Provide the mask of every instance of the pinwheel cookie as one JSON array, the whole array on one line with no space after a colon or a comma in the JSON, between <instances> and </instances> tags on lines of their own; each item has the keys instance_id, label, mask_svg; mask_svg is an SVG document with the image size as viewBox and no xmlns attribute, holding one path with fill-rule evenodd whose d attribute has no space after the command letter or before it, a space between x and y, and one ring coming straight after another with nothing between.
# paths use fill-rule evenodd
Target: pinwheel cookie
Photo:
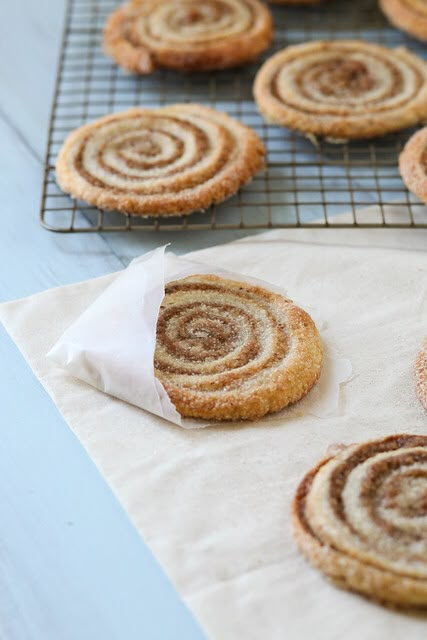
<instances>
[{"instance_id":1,"label":"pinwheel cookie","mask_svg":"<svg viewBox=\"0 0 427 640\"><path fill-rule=\"evenodd\" d=\"M380 7L393 25L420 40L427 41L427 4L425 0L380 0Z\"/></svg>"},{"instance_id":2,"label":"pinwheel cookie","mask_svg":"<svg viewBox=\"0 0 427 640\"><path fill-rule=\"evenodd\" d=\"M427 411L427 338L418 354L415 365L414 374L415 374L416 390L419 398L423 406Z\"/></svg>"},{"instance_id":3,"label":"pinwheel cookie","mask_svg":"<svg viewBox=\"0 0 427 640\"><path fill-rule=\"evenodd\" d=\"M399 167L402 178L407 188L422 200L427 203L427 126L414 134L408 141L399 157Z\"/></svg>"},{"instance_id":4,"label":"pinwheel cookie","mask_svg":"<svg viewBox=\"0 0 427 640\"><path fill-rule=\"evenodd\" d=\"M382 439L343 448L334 455L323 460L305 476L297 491L293 506L293 529L299 548L312 564L340 587L355 591L386 604L404 607L427 607L427 436L395 435Z\"/></svg>"},{"instance_id":5,"label":"pinwheel cookie","mask_svg":"<svg viewBox=\"0 0 427 640\"><path fill-rule=\"evenodd\" d=\"M174 0L133 0L115 10L108 20L104 30L104 51L126 70L141 74L149 74L158 67L196 71L227 68L254 60L270 44L273 34L271 14L266 6L258 0Z\"/></svg>"},{"instance_id":6,"label":"pinwheel cookie","mask_svg":"<svg viewBox=\"0 0 427 640\"><path fill-rule=\"evenodd\" d=\"M161 381L178 412L184 416L220 420L253 419L281 409L305 396L319 378L322 361L322 346L316 327L307 313L282 296L259 287L210 275L196 275L167 284L158 320L155 359L155 375Z\"/></svg>"},{"instance_id":7,"label":"pinwheel cookie","mask_svg":"<svg viewBox=\"0 0 427 640\"><path fill-rule=\"evenodd\" d=\"M318 41L286 48L273 56L263 65L257 75L254 88L255 98L261 112L268 122L279 124L308 134L340 139L365 138L377 136L415 124L427 117L427 64L403 48L391 49L361 41Z\"/></svg>"},{"instance_id":8,"label":"pinwheel cookie","mask_svg":"<svg viewBox=\"0 0 427 640\"><path fill-rule=\"evenodd\" d=\"M181 215L204 209L231 196L259 170L263 167L265 151L263 144L253 131L224 114L202 106L187 104L150 110L138 108L104 117L74 131L66 140L59 154L56 165L57 181L62 189L73 196L102 209L113 209L126 213L144 216L162 216Z\"/></svg>"}]
</instances>

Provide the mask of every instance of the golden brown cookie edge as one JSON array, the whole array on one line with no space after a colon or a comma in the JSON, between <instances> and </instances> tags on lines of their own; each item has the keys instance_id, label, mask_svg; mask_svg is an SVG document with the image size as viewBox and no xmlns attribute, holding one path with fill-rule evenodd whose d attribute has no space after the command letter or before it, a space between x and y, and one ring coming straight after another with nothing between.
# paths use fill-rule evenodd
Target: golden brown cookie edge
<instances>
[{"instance_id":1,"label":"golden brown cookie edge","mask_svg":"<svg viewBox=\"0 0 427 640\"><path fill-rule=\"evenodd\" d=\"M407 142L399 157L399 168L402 179L406 187L422 201L427 203L427 175L421 161L423 152L427 150L427 127L424 127L411 136Z\"/></svg>"},{"instance_id":2,"label":"golden brown cookie edge","mask_svg":"<svg viewBox=\"0 0 427 640\"><path fill-rule=\"evenodd\" d=\"M427 338L423 344L417 356L414 369L415 382L417 395L423 407L427 412Z\"/></svg>"}]
</instances>

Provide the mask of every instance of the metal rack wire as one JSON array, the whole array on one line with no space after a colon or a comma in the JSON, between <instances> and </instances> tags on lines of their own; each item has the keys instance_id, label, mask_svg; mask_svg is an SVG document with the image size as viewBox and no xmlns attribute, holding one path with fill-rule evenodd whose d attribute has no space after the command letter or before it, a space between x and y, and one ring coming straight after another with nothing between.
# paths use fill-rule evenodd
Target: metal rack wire
<instances>
[{"instance_id":1,"label":"metal rack wire","mask_svg":"<svg viewBox=\"0 0 427 640\"><path fill-rule=\"evenodd\" d=\"M237 69L207 73L183 74L162 69L147 77L137 77L126 74L102 54L101 35L106 16L119 4L116 0L68 0L63 38L49 132L40 216L41 225L50 230L66 232L79 231L128 231L279 228L345 226L427 228L427 210L402 184L397 165L398 154L412 131L405 131L379 139L337 145L321 141L317 147L299 134L264 123L252 99L252 83L260 63ZM104 114L139 105L149 107L192 101L223 110L255 129L265 142L268 152L268 168L231 199L204 212L182 217L162 219L146 219L95 209L62 193L55 181L54 162L62 142L71 130ZM375 0L331 0L317 8L273 8L275 23L275 42L265 57L284 46L314 39L360 38L390 46L406 46L421 57L427 57L427 47L392 28L377 8ZM344 218L335 214L351 213Z\"/></svg>"}]
</instances>

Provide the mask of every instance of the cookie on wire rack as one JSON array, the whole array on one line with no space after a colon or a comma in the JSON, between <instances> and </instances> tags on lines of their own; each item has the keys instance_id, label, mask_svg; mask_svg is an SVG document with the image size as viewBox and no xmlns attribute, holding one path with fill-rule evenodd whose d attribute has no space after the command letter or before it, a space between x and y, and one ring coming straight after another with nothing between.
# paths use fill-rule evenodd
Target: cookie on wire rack
<instances>
[{"instance_id":1,"label":"cookie on wire rack","mask_svg":"<svg viewBox=\"0 0 427 640\"><path fill-rule=\"evenodd\" d=\"M383 12L392 24L399 29L422 41L427 41L427 5L425 0L380 0L379 4Z\"/></svg>"},{"instance_id":2,"label":"cookie on wire rack","mask_svg":"<svg viewBox=\"0 0 427 640\"><path fill-rule=\"evenodd\" d=\"M427 338L423 344L417 356L414 370L416 389L418 397L421 403L427 412Z\"/></svg>"},{"instance_id":3,"label":"cookie on wire rack","mask_svg":"<svg viewBox=\"0 0 427 640\"><path fill-rule=\"evenodd\" d=\"M155 355L155 375L161 381L178 412L183 416L213 420L229 420L254 419L279 410L305 396L317 381L321 371L323 350L320 338L314 323L306 312L281 295L260 287L211 275L195 275L167 284L157 323L157 335Z\"/></svg>"},{"instance_id":4,"label":"cookie on wire rack","mask_svg":"<svg viewBox=\"0 0 427 640\"><path fill-rule=\"evenodd\" d=\"M273 35L272 17L267 6L258 0L164 0L132 0L114 11L109 18L104 29L104 51L126 70L139 74L149 74L159 67L181 70L198 71L228 68L253 61L270 45Z\"/></svg>"},{"instance_id":5,"label":"cookie on wire rack","mask_svg":"<svg viewBox=\"0 0 427 640\"><path fill-rule=\"evenodd\" d=\"M323 573L339 587L357 592L389 606L427 608L427 437L415 435L393 435L382 439L345 447L321 461L306 475L299 486L294 500L292 514L293 531L298 547L311 564Z\"/></svg>"},{"instance_id":6,"label":"cookie on wire rack","mask_svg":"<svg viewBox=\"0 0 427 640\"><path fill-rule=\"evenodd\" d=\"M103 117L72 132L63 145L56 162L56 174L59 187L73 196L99 208L142 216L169 216L182 215L207 208L228 198L253 177L264 165L265 148L255 132L223 113L196 104L185 104L152 109L137 108Z\"/></svg>"},{"instance_id":7,"label":"cookie on wire rack","mask_svg":"<svg viewBox=\"0 0 427 640\"><path fill-rule=\"evenodd\" d=\"M399 157L399 167L402 179L408 189L424 202L427 203L427 127L424 127L410 137Z\"/></svg>"},{"instance_id":8,"label":"cookie on wire rack","mask_svg":"<svg viewBox=\"0 0 427 640\"><path fill-rule=\"evenodd\" d=\"M310 135L326 137L337 140L375 137L413 125L427 118L427 63L403 48L391 49L362 41L341 40L337 41L317 41L289 47L280 51L265 62L256 76L254 93L258 108L268 122L278 124Z\"/></svg>"}]
</instances>

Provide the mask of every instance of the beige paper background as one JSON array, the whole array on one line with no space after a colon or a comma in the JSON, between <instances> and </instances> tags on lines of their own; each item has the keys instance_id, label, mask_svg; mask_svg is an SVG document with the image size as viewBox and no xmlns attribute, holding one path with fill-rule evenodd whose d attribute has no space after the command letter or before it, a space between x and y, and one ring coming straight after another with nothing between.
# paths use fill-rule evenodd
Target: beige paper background
<instances>
[{"instance_id":1,"label":"beige paper background","mask_svg":"<svg viewBox=\"0 0 427 640\"><path fill-rule=\"evenodd\" d=\"M263 279L284 287L297 304L317 310L325 321L322 333L326 343L334 346L335 354L352 360L353 378L343 387L335 416L325 419L304 415L304 408L290 419L270 417L260 422L187 431L106 395L73 378L45 358L45 354L72 321L96 298L114 276L50 291L0 307L0 318L16 343L105 478L209 637L224 640L273 640L392 639L419 640L427 633L427 619L386 610L361 598L332 587L297 554L289 529L289 507L298 482L304 473L334 441L348 443L397 432L426 433L427 417L414 395L412 375L414 356L427 330L427 232L400 230L328 230L276 231L190 254L196 259Z\"/></svg>"}]
</instances>

